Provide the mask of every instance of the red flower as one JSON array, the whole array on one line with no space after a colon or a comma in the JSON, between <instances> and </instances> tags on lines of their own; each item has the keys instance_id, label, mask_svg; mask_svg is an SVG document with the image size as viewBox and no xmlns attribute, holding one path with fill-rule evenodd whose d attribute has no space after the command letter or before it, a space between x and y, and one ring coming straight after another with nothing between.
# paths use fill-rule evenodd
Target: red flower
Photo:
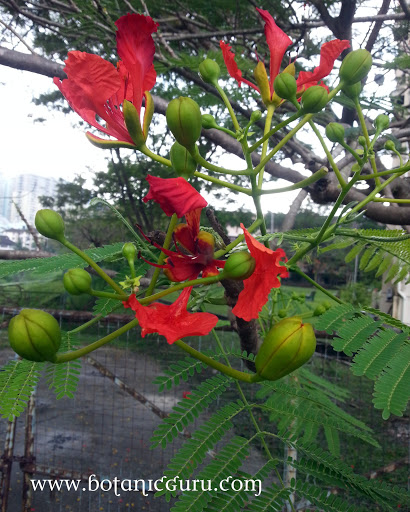
<instances>
[{"instance_id":1,"label":"red flower","mask_svg":"<svg viewBox=\"0 0 410 512\"><path fill-rule=\"evenodd\" d=\"M156 31L158 26L150 17L137 14L129 14L117 20L117 47L118 55L122 60L116 66L96 55L77 51L69 52L64 70L68 78L61 81L57 76L54 81L73 109L90 125L122 142L134 145L134 141L128 133L120 106L124 99L132 102L139 116L141 110L143 98L154 85L156 80L156 75L153 63L155 49L152 33ZM103 142L105 140L88 133L87 134L92 141ZM104 125L96 120L96 116L105 121Z\"/></svg>"},{"instance_id":2,"label":"red flower","mask_svg":"<svg viewBox=\"0 0 410 512\"><path fill-rule=\"evenodd\" d=\"M180 218L190 211L203 208L207 206L206 201L183 177L163 179L149 174L146 178L150 185L149 193L143 199L144 202L153 200L158 203L167 216L171 216L175 213Z\"/></svg>"},{"instance_id":3,"label":"red flower","mask_svg":"<svg viewBox=\"0 0 410 512\"><path fill-rule=\"evenodd\" d=\"M239 69L235 61L235 56L229 45L220 40L220 46L222 50L224 61L230 76L236 79L239 85L243 82L255 89L261 94L266 104L272 102L274 94L273 85L275 78L279 74L281 63L287 48L292 42L292 41L277 25L268 11L257 8L257 10L265 22L265 36L270 52L269 80L264 65L260 61L258 64L259 87L251 82L242 77L242 73ZM298 90L299 93L303 92L305 88L315 85L323 78L328 75L333 67L334 61L338 58L342 51L350 46L349 41L337 39L326 43L322 46L319 66L315 68L313 72L301 72L297 80ZM265 96L267 90L269 98ZM261 92L261 83L263 89Z\"/></svg>"},{"instance_id":4,"label":"red flower","mask_svg":"<svg viewBox=\"0 0 410 512\"><path fill-rule=\"evenodd\" d=\"M285 252L280 248L274 251L266 247L255 239L245 228L241 223L247 245L251 255L255 259L256 263L255 269L252 275L244 281L244 288L239 295L238 301L232 311L234 315L248 321L257 317L262 308L267 301L271 289L280 287L280 278L288 277L289 274L286 268L280 264L283 260L287 262Z\"/></svg>"},{"instance_id":5,"label":"red flower","mask_svg":"<svg viewBox=\"0 0 410 512\"><path fill-rule=\"evenodd\" d=\"M170 305L166 305L158 303L153 303L147 306L141 305L133 294L129 299L123 303L126 308L131 308L135 313L142 330L141 334L143 338L150 333L157 333L166 337L168 343L171 344L181 338L189 336L200 336L208 334L215 326L219 320L215 315L208 313L189 313L186 308L192 287L184 289L176 301Z\"/></svg>"},{"instance_id":6,"label":"red flower","mask_svg":"<svg viewBox=\"0 0 410 512\"><path fill-rule=\"evenodd\" d=\"M189 394L190 396L191 392L188 392L184 391L183 394L183 399L189 399Z\"/></svg>"},{"instance_id":7,"label":"red flower","mask_svg":"<svg viewBox=\"0 0 410 512\"><path fill-rule=\"evenodd\" d=\"M167 255L164 265L159 265L149 262L150 265L157 266L164 269L165 275L172 281L179 282L194 279L202 272L202 277L217 275L218 271L217 267L224 268L225 261L214 259L214 238L212 234L204 231L200 231L200 221L201 208L198 209L188 212L185 216L187 222L177 225L173 235L177 250L173 251L165 249L155 243L153 244ZM179 243L187 252L182 252L177 245Z\"/></svg>"}]
</instances>

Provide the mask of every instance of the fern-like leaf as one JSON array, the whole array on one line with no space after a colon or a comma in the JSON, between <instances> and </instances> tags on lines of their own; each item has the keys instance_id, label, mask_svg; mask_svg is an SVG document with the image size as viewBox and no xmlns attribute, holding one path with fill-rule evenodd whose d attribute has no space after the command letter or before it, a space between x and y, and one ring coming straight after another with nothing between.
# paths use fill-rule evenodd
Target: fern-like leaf
<instances>
[{"instance_id":1,"label":"fern-like leaf","mask_svg":"<svg viewBox=\"0 0 410 512\"><path fill-rule=\"evenodd\" d=\"M177 436L179 432L197 417L201 411L208 407L211 402L215 400L224 392L231 382L231 378L222 375L218 375L204 381L196 388L191 391L188 399L184 399L173 408L174 412L169 414L155 431L151 439L154 448L160 444L163 448Z\"/></svg>"},{"instance_id":2,"label":"fern-like leaf","mask_svg":"<svg viewBox=\"0 0 410 512\"><path fill-rule=\"evenodd\" d=\"M152 382L158 386L158 391L161 392L165 389L169 390L174 386L179 385L181 379L187 381L189 377L194 375L196 373L200 373L203 369L208 368L206 364L195 359L188 357L170 365L164 372L166 376L159 376Z\"/></svg>"},{"instance_id":3,"label":"fern-like leaf","mask_svg":"<svg viewBox=\"0 0 410 512\"><path fill-rule=\"evenodd\" d=\"M190 491L183 493L177 503L171 508L171 512L200 512L207 509L207 505L217 493L221 481L235 474L242 464L248 453L249 440L235 435L218 453L216 457L201 471L197 474L197 479L202 482L210 485L197 491Z\"/></svg>"},{"instance_id":4,"label":"fern-like leaf","mask_svg":"<svg viewBox=\"0 0 410 512\"><path fill-rule=\"evenodd\" d=\"M61 255L44 258L34 258L25 260L11 261L5 262L0 264L0 277L7 276L25 271L32 271L42 275L49 272L53 272L70 268L85 268L88 264L78 256L72 253L66 253ZM99 262L111 258L116 255L121 253L123 243L117 243L104 247L90 249L83 251L96 262Z\"/></svg>"},{"instance_id":5,"label":"fern-like leaf","mask_svg":"<svg viewBox=\"0 0 410 512\"><path fill-rule=\"evenodd\" d=\"M57 399L60 399L64 397L73 398L77 389L81 367L81 360L79 359L59 364L48 363L46 368L47 382L50 389L54 390ZM79 343L74 335L69 332L63 334L62 343L60 349L61 352L71 351L77 347Z\"/></svg>"},{"instance_id":6,"label":"fern-like leaf","mask_svg":"<svg viewBox=\"0 0 410 512\"><path fill-rule=\"evenodd\" d=\"M409 399L410 379L410 343L406 343L401 348L389 361L386 367L375 384L374 400L373 400L375 408L379 409L383 409L382 415L384 419L388 419L391 413L401 417Z\"/></svg>"},{"instance_id":7,"label":"fern-like leaf","mask_svg":"<svg viewBox=\"0 0 410 512\"><path fill-rule=\"evenodd\" d=\"M36 385L39 379L44 363L40 362L34 362L25 360L11 361L0 370L0 410L2 417L7 418L10 420L15 416L19 416L25 408Z\"/></svg>"}]
</instances>

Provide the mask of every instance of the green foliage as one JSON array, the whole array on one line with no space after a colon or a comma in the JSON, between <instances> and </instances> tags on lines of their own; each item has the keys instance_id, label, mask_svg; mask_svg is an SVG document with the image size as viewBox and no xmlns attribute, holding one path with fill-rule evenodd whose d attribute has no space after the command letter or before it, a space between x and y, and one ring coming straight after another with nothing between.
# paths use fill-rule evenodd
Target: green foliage
<instances>
[{"instance_id":1,"label":"green foliage","mask_svg":"<svg viewBox=\"0 0 410 512\"><path fill-rule=\"evenodd\" d=\"M377 409L383 409L383 418L387 419L391 414L401 416L406 407L410 394L410 359L409 344L410 328L387 315L372 309L365 308L369 313L356 309L350 304L343 304L332 308L318 318L315 324L316 330L324 330L331 335L335 331L338 336L333 339L332 344L335 350L344 352L349 356L356 352L351 369L355 375L364 375L375 381L374 392L374 404ZM380 320L376 319L368 313L379 315ZM402 331L397 334L397 327Z\"/></svg>"},{"instance_id":2,"label":"green foliage","mask_svg":"<svg viewBox=\"0 0 410 512\"><path fill-rule=\"evenodd\" d=\"M50 389L54 390L57 399L60 399L64 397L73 398L77 388L81 366L81 359L74 360L59 364L47 364L46 369L47 382ZM69 332L65 332L63 335L62 341L59 352L67 352L75 349L78 347L79 343L75 335Z\"/></svg>"},{"instance_id":3,"label":"green foliage","mask_svg":"<svg viewBox=\"0 0 410 512\"><path fill-rule=\"evenodd\" d=\"M25 260L11 261L0 261L0 277L8 276L25 271L30 271L42 275L48 273L71 268L83 268L87 266L86 262L78 256L72 253L64 253L64 254L47 258L34 258ZM101 248L95 248L83 251L96 262L107 260L121 253L123 243L117 243Z\"/></svg>"},{"instance_id":4,"label":"green foliage","mask_svg":"<svg viewBox=\"0 0 410 512\"><path fill-rule=\"evenodd\" d=\"M3 417L12 420L14 416L19 416L26 407L39 379L41 371L45 363L41 362L33 362L26 360L13 360L0 369L0 412Z\"/></svg>"}]
</instances>

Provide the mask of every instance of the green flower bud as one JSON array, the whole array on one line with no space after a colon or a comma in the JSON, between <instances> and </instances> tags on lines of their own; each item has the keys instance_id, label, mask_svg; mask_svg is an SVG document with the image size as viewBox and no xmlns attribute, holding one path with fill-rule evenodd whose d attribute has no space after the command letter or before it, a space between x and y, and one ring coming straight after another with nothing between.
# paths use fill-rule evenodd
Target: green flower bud
<instances>
[{"instance_id":1,"label":"green flower bud","mask_svg":"<svg viewBox=\"0 0 410 512\"><path fill-rule=\"evenodd\" d=\"M201 133L202 123L200 108L196 102L190 98L186 97L180 97L172 100L169 104L166 113L166 119L169 128L178 142L189 150L193 150L196 142L199 138Z\"/></svg>"},{"instance_id":2,"label":"green flower bud","mask_svg":"<svg viewBox=\"0 0 410 512\"><path fill-rule=\"evenodd\" d=\"M313 328L310 324L303 323L301 317L293 317L284 319L279 322L269 331L264 340L255 359L255 364L258 375L267 380L277 380L297 369L310 359L315 350L316 344L316 340Z\"/></svg>"},{"instance_id":3,"label":"green flower bud","mask_svg":"<svg viewBox=\"0 0 410 512\"><path fill-rule=\"evenodd\" d=\"M328 94L325 88L320 86L312 86L307 89L303 94L301 99L301 103L302 107L304 113L318 113L324 108L328 101Z\"/></svg>"},{"instance_id":4,"label":"green flower bud","mask_svg":"<svg viewBox=\"0 0 410 512\"><path fill-rule=\"evenodd\" d=\"M32 361L54 361L61 342L61 333L59 325L56 319L49 314L43 311L35 309L23 309L19 314L11 319L8 330L8 335L11 346L16 353L25 359Z\"/></svg>"},{"instance_id":5,"label":"green flower bud","mask_svg":"<svg viewBox=\"0 0 410 512\"><path fill-rule=\"evenodd\" d=\"M213 128L218 129L219 127L214 117L210 114L204 114L201 116L202 126L205 129L209 129Z\"/></svg>"},{"instance_id":6,"label":"green flower bud","mask_svg":"<svg viewBox=\"0 0 410 512\"><path fill-rule=\"evenodd\" d=\"M326 312L327 309L326 308L324 305L320 305L316 307L314 311L313 316L319 316Z\"/></svg>"},{"instance_id":7,"label":"green flower bud","mask_svg":"<svg viewBox=\"0 0 410 512\"><path fill-rule=\"evenodd\" d=\"M280 309L278 312L278 316L281 318L285 318L287 314L287 310L285 309Z\"/></svg>"},{"instance_id":8,"label":"green flower bud","mask_svg":"<svg viewBox=\"0 0 410 512\"><path fill-rule=\"evenodd\" d=\"M211 59L207 58L199 65L199 72L202 80L207 83L217 85L218 79L220 75L220 68L216 61Z\"/></svg>"},{"instance_id":9,"label":"green flower bud","mask_svg":"<svg viewBox=\"0 0 410 512\"><path fill-rule=\"evenodd\" d=\"M240 251L242 252L237 252L230 255L227 260L224 267L224 274L228 279L239 280L243 280L248 278L254 272L256 263L254 258L246 251Z\"/></svg>"},{"instance_id":10,"label":"green flower bud","mask_svg":"<svg viewBox=\"0 0 410 512\"><path fill-rule=\"evenodd\" d=\"M359 49L349 53L343 60L342 64L339 71L339 78L347 85L351 85L361 81L368 73L372 65L372 58L370 53L364 49Z\"/></svg>"},{"instance_id":11,"label":"green flower bud","mask_svg":"<svg viewBox=\"0 0 410 512\"><path fill-rule=\"evenodd\" d=\"M297 86L295 78L290 74L285 72L281 72L283 73L278 74L274 81L274 91L280 98L290 100L294 100L296 97Z\"/></svg>"},{"instance_id":12,"label":"green flower bud","mask_svg":"<svg viewBox=\"0 0 410 512\"><path fill-rule=\"evenodd\" d=\"M345 95L351 99L354 100L359 97L359 96L361 92L361 83L360 81L350 85L343 85L342 90Z\"/></svg>"},{"instance_id":13,"label":"green flower bud","mask_svg":"<svg viewBox=\"0 0 410 512\"><path fill-rule=\"evenodd\" d=\"M361 145L363 147L367 146L366 145L366 138L362 135L358 137L358 141L359 145Z\"/></svg>"},{"instance_id":14,"label":"green flower bud","mask_svg":"<svg viewBox=\"0 0 410 512\"><path fill-rule=\"evenodd\" d=\"M47 238L54 239L60 241L64 238L64 231L65 229L64 222L60 214L50 209L44 209L37 211L35 218L35 227L39 233Z\"/></svg>"},{"instance_id":15,"label":"green flower bud","mask_svg":"<svg viewBox=\"0 0 410 512\"><path fill-rule=\"evenodd\" d=\"M374 123L376 130L380 132L386 130L389 126L390 121L388 116L384 114L380 114L375 118Z\"/></svg>"},{"instance_id":16,"label":"green flower bud","mask_svg":"<svg viewBox=\"0 0 410 512\"><path fill-rule=\"evenodd\" d=\"M391 151L395 151L396 149L395 143L391 140L387 140L385 143L384 148L387 150Z\"/></svg>"},{"instance_id":17,"label":"green flower bud","mask_svg":"<svg viewBox=\"0 0 410 512\"><path fill-rule=\"evenodd\" d=\"M353 164L351 170L352 173L356 173L361 171L361 166L357 162Z\"/></svg>"},{"instance_id":18,"label":"green flower bud","mask_svg":"<svg viewBox=\"0 0 410 512\"><path fill-rule=\"evenodd\" d=\"M331 308L331 304L330 302L326 300L327 301L323 301L322 304L325 308L327 310Z\"/></svg>"},{"instance_id":19,"label":"green flower bud","mask_svg":"<svg viewBox=\"0 0 410 512\"><path fill-rule=\"evenodd\" d=\"M177 175L187 179L192 176L196 170L197 165L194 159L184 146L180 145L177 141L172 146L170 152L170 157L173 169L174 169Z\"/></svg>"},{"instance_id":20,"label":"green flower bud","mask_svg":"<svg viewBox=\"0 0 410 512\"><path fill-rule=\"evenodd\" d=\"M262 113L260 110L256 110L252 112L250 118L250 122L253 124L259 121L262 117Z\"/></svg>"},{"instance_id":21,"label":"green flower bud","mask_svg":"<svg viewBox=\"0 0 410 512\"><path fill-rule=\"evenodd\" d=\"M89 273L83 269L77 268L68 270L63 277L63 284L66 291L72 295L80 295L85 293L89 293L91 289L91 283L92 279Z\"/></svg>"},{"instance_id":22,"label":"green flower bud","mask_svg":"<svg viewBox=\"0 0 410 512\"><path fill-rule=\"evenodd\" d=\"M127 261L129 260L134 261L136 257L137 253L137 250L133 243L125 243L123 246L122 250L122 254Z\"/></svg>"},{"instance_id":23,"label":"green flower bud","mask_svg":"<svg viewBox=\"0 0 410 512\"><path fill-rule=\"evenodd\" d=\"M337 142L341 144L344 143L345 131L344 127L340 124L335 122L330 122L326 127L326 135L328 139L332 142L336 143Z\"/></svg>"}]
</instances>

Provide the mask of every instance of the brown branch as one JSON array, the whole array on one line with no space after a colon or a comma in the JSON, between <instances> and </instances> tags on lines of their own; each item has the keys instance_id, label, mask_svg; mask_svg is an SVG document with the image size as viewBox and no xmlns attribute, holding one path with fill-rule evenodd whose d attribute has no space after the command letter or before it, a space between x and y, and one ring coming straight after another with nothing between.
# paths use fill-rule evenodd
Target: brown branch
<instances>
[{"instance_id":1,"label":"brown branch","mask_svg":"<svg viewBox=\"0 0 410 512\"><path fill-rule=\"evenodd\" d=\"M375 23L370 35L366 44L366 50L371 51L376 41L383 23L383 21L378 19ZM379 15L381 15L386 14L389 8L390 4L390 0L383 0L383 2L378 14Z\"/></svg>"}]
</instances>

